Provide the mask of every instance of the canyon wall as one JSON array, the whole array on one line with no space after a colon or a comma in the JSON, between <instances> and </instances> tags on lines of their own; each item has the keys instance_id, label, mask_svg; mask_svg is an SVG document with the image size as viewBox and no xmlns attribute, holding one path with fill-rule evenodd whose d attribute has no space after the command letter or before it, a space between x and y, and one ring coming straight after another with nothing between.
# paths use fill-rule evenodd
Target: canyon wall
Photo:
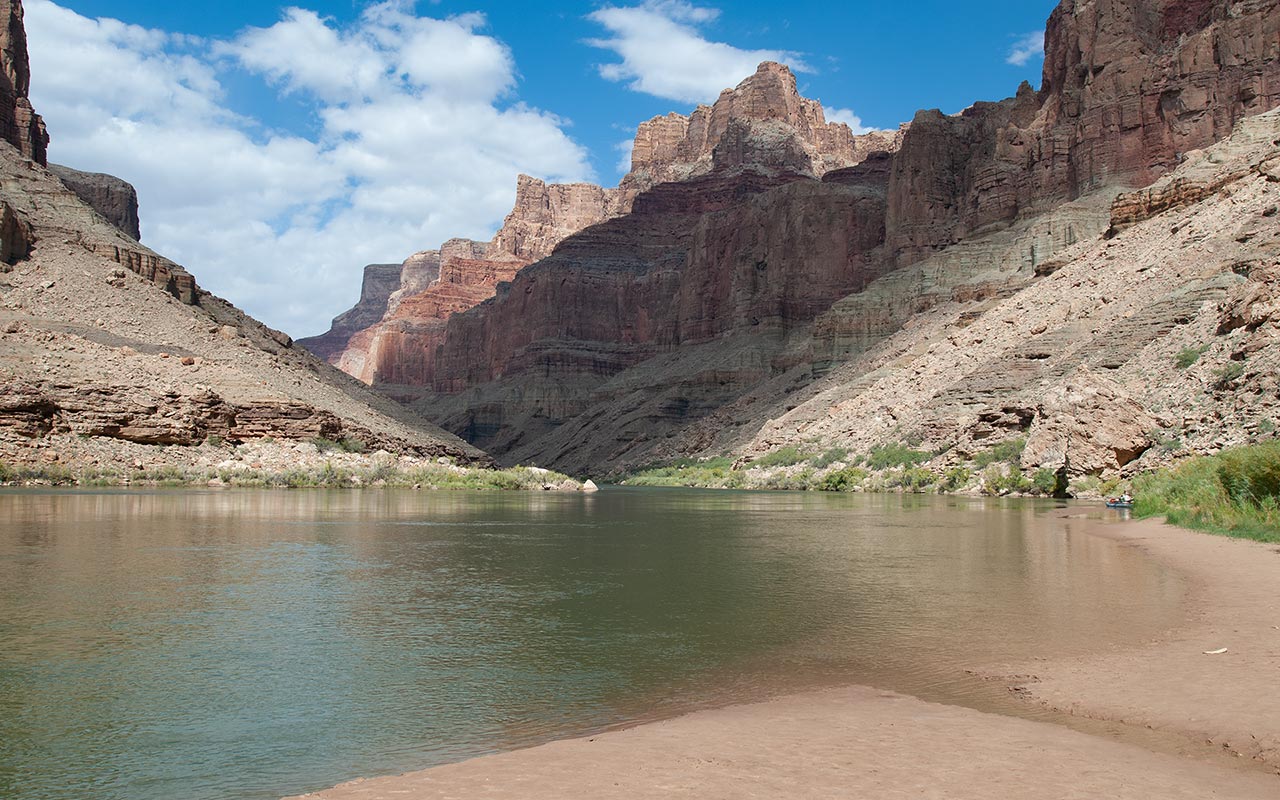
<instances>
[{"instance_id":1,"label":"canyon wall","mask_svg":"<svg viewBox=\"0 0 1280 800\"><path fill-rule=\"evenodd\" d=\"M228 303L199 289L188 271L139 243L129 223L137 220L133 191L119 179L45 168L39 138L23 134L24 128L0 141L0 403L0 463L64 472L69 478L88 470L127 476L152 466L197 465L212 472L222 460L235 458L235 445L248 441L290 460L316 450L310 439L347 440L410 459L443 458L486 465L489 457L330 367ZM20 3L0 8L9 15L0 58L0 75L21 92L0 96L0 122L21 118L28 71Z\"/></svg>"},{"instance_id":2,"label":"canyon wall","mask_svg":"<svg viewBox=\"0 0 1280 800\"><path fill-rule=\"evenodd\" d=\"M66 186L113 225L134 240L141 241L138 197L135 188L123 179L107 174L86 172L52 163L49 168Z\"/></svg>"},{"instance_id":3,"label":"canyon wall","mask_svg":"<svg viewBox=\"0 0 1280 800\"><path fill-rule=\"evenodd\" d=\"M621 214L562 239L545 259L496 272L491 265L471 264L397 307L398 321L374 340L362 376L506 461L536 461L571 470L595 469L740 445L829 373L860 381L839 368L943 308L963 307L969 319L1064 268L1070 253L1116 227L1111 211L1117 195L1170 173L1185 156L1226 136L1239 120L1280 104L1280 4L1275 0L1063 0L1048 22L1043 86L1023 85L1006 101L979 103L954 116L922 110L904 130L860 138L824 122L818 103L800 97L787 68L765 63L747 81L691 114L661 116L639 126ZM1004 414L998 400L1034 373L1019 367L951 410L990 404L982 425L1022 424L1026 414ZM460 291L471 272L484 273L486 294Z\"/></svg>"},{"instance_id":4,"label":"canyon wall","mask_svg":"<svg viewBox=\"0 0 1280 800\"><path fill-rule=\"evenodd\" d=\"M1224 138L1238 119L1280 106L1280 13L1274 0L1063 0L1048 19L1042 87L1038 93L1025 83L1014 98L998 103L979 103L953 117L930 111L917 114L895 162L888 223L888 245L898 263L909 263L971 235L1107 187L1147 185L1174 168L1182 154Z\"/></svg>"},{"instance_id":5,"label":"canyon wall","mask_svg":"<svg viewBox=\"0 0 1280 800\"><path fill-rule=\"evenodd\" d=\"M0 50L3 67L0 71L0 137L14 145L22 155L42 165L46 164L48 137L43 120L34 110L29 99L30 75L26 33L23 21L24 13L21 0L0 0Z\"/></svg>"},{"instance_id":6,"label":"canyon wall","mask_svg":"<svg viewBox=\"0 0 1280 800\"><path fill-rule=\"evenodd\" d=\"M436 282L423 286L408 277L392 296L384 319L348 337L346 347L338 352L330 346L342 336L336 321L334 331L301 342L343 370L366 382L414 387L430 385L434 371L434 352L447 319L493 296L498 284L511 280L522 268L549 256L561 241L591 226L629 213L640 194L661 183L747 169L815 178L830 171L859 163L874 151L898 146L902 131L854 136L846 124L826 123L820 103L798 96L794 75L783 65L767 62L734 89L726 89L712 106L700 106L689 116L672 114L640 124L633 149L632 168L616 188L607 189L589 184L550 185L529 176L519 175L515 206L492 241L483 245L455 239L440 250L426 252L440 264Z\"/></svg>"}]
</instances>

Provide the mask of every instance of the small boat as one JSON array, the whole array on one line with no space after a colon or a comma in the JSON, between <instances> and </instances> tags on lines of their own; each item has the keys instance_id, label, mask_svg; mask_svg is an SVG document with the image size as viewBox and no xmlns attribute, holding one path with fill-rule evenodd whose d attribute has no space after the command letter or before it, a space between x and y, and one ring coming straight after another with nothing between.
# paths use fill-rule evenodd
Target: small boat
<instances>
[{"instance_id":1,"label":"small boat","mask_svg":"<svg viewBox=\"0 0 1280 800\"><path fill-rule=\"evenodd\" d=\"M1106 508L1125 509L1131 509L1135 506L1132 500L1127 501L1120 498L1110 498L1106 500Z\"/></svg>"}]
</instances>

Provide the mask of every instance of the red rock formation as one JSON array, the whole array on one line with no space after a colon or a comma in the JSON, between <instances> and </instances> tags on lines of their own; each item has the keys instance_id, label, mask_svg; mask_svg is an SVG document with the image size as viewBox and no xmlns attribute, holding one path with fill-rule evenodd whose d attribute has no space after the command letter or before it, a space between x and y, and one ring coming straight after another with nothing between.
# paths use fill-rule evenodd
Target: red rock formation
<instances>
[{"instance_id":1,"label":"red rock formation","mask_svg":"<svg viewBox=\"0 0 1280 800\"><path fill-rule=\"evenodd\" d=\"M593 225L629 213L641 192L672 180L685 180L715 171L723 174L747 170L778 175L815 177L862 162L871 152L894 149L901 143L902 130L855 136L845 124L825 122L821 104L798 95L794 76L785 66L767 62L734 89L726 89L714 105L698 107L690 117L673 114L641 124L633 151L633 168L615 190L587 184L550 185L529 176L518 177L516 204L498 234L486 245L460 241L421 256L437 260L440 277L427 287L406 274L400 290L391 296L384 320L348 338L346 348L337 353L320 344L315 352L363 381L424 386L431 382L438 339L447 319L493 296L498 283L511 280L520 269L551 255L555 247L566 238ZM334 332L303 343L332 340ZM879 216L869 227L880 230Z\"/></svg>"},{"instance_id":2,"label":"red rock formation","mask_svg":"<svg viewBox=\"0 0 1280 800\"><path fill-rule=\"evenodd\" d=\"M659 419L692 419L815 353L780 343L844 296L884 273L916 262L939 249L1037 216L1087 194L1147 184L1176 164L1181 154L1227 135L1236 120L1280 103L1280 4L1273 0L1198 2L1162 0L1064 0L1049 22L1044 87L1038 92L1025 83L1008 101L977 104L957 116L920 112L890 161L872 160L859 170L827 171L832 159L855 159L842 135L826 136L819 108L791 96L783 69L767 65L737 89L689 116L662 116L640 126L627 185L660 184L637 197L631 214L569 237L548 259L521 271L494 298L433 330L430 352L400 355L420 358L419 380L437 393L418 402L425 414L489 447L556 464L570 446L562 437L543 436L558 426L583 427L599 396L635 410L636 426L623 429L636 441L664 428ZM1070 229L1032 236L1027 273L1073 240ZM700 354L713 343L722 359L741 341L740 363L713 365ZM1001 286L957 286L951 293L999 298ZM904 321L895 311L875 335L885 336ZM879 302L871 296L859 305L873 314ZM894 298L893 308L911 308L911 298ZM746 346L773 335L774 344Z\"/></svg>"},{"instance_id":3,"label":"red rock formation","mask_svg":"<svg viewBox=\"0 0 1280 800\"><path fill-rule=\"evenodd\" d=\"M329 331L322 335L298 340L299 344L326 361L339 357L347 347L352 337L366 328L380 321L387 311L392 293L399 290L403 268L402 264L371 264L364 268L360 300L355 307L335 318Z\"/></svg>"},{"instance_id":4,"label":"red rock formation","mask_svg":"<svg viewBox=\"0 0 1280 800\"><path fill-rule=\"evenodd\" d=\"M1042 90L1037 94L1024 84L1015 98L999 103L980 103L951 118L934 111L917 115L899 153L890 189L888 243L898 263L908 263L994 224L1001 226L1101 188L1145 186L1175 167L1181 154L1224 138L1241 117L1260 113L1280 104L1280 6L1273 0L1063 0L1049 19Z\"/></svg>"},{"instance_id":5,"label":"red rock formation","mask_svg":"<svg viewBox=\"0 0 1280 800\"><path fill-rule=\"evenodd\" d=\"M631 171L621 185L640 191L661 183L684 180L718 169L771 166L812 177L862 162L870 152L896 149L900 132L876 132L856 137L846 124L826 122L820 102L799 96L794 75L785 65L764 61L753 74L735 88L724 90L713 106L700 105L688 116L671 113L640 124L633 147Z\"/></svg>"},{"instance_id":6,"label":"red rock formation","mask_svg":"<svg viewBox=\"0 0 1280 800\"><path fill-rule=\"evenodd\" d=\"M23 20L24 13L21 0L0 0L0 48L3 67L0 71L0 136L15 146L25 156L42 165L46 164L48 137L43 120L35 112L28 97L30 79L27 42Z\"/></svg>"}]
</instances>

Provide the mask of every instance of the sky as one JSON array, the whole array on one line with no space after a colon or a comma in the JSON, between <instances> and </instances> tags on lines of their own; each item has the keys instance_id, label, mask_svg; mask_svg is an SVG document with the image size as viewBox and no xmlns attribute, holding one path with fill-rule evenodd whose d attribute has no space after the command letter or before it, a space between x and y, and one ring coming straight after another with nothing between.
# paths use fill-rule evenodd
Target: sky
<instances>
[{"instance_id":1,"label":"sky","mask_svg":"<svg viewBox=\"0 0 1280 800\"><path fill-rule=\"evenodd\" d=\"M829 118L862 130L895 127L923 107L954 113L975 102L1012 96L1023 79L1039 87L1044 24L1054 0L810 2L631 0L624 2L487 2L473 0L299 0L291 5L259 0L25 0L34 105L49 126L51 162L124 177L139 189L143 243L192 270L199 284L296 338L324 331L330 319L356 302L364 264L395 263L455 236L489 240L513 205L517 174L614 186L626 170L629 144L639 122L674 110L685 114L750 75L760 60L782 61L796 70L801 94L823 101Z\"/></svg>"}]
</instances>

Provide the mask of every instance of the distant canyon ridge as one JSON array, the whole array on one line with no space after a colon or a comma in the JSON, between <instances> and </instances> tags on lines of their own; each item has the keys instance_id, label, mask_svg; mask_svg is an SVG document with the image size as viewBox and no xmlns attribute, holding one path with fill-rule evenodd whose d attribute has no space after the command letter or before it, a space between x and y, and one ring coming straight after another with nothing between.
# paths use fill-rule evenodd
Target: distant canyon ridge
<instances>
[{"instance_id":1,"label":"distant canyon ridge","mask_svg":"<svg viewBox=\"0 0 1280 800\"><path fill-rule=\"evenodd\" d=\"M1008 100L977 103L955 116L924 110L900 130L855 137L846 126L825 122L819 103L800 97L790 71L770 62L710 106L650 120L638 128L631 171L616 188L550 185L522 175L515 208L492 242L454 240L395 265L368 267L361 302L305 347L505 462L539 463L571 471L610 471L682 457L728 454L747 460L783 446L860 448L907 439L960 460L1010 437L1030 438L1024 466L1118 475L1163 457L1159 442L1175 440L1190 453L1220 449L1261 424L1276 406L1270 340L1244 355L1218 333L1220 308L1244 288L1264 306L1275 289L1266 277L1276 244L1266 236L1205 235L1194 263L1138 296L1100 294L1108 276L1140 278L1190 257L1186 242L1160 240L1156 218L1216 196L1182 179L1154 200L1139 190L1165 179L1253 117L1280 105L1280 4L1270 0L1063 0L1047 22L1042 86L1022 85ZM1188 373L1167 365L1181 347L1203 348L1204 360ZM1219 386L1207 372L1231 362L1247 367L1234 384ZM1105 258L1130 239L1140 240L1138 264ZM1018 336L967 336L996 317ZM1265 162L1266 141L1232 153ZM1053 284L1074 269L1085 271L1066 288ZM1261 231L1275 229L1274 216L1258 218ZM1068 308L1045 307L1049 291Z\"/></svg>"}]
</instances>

